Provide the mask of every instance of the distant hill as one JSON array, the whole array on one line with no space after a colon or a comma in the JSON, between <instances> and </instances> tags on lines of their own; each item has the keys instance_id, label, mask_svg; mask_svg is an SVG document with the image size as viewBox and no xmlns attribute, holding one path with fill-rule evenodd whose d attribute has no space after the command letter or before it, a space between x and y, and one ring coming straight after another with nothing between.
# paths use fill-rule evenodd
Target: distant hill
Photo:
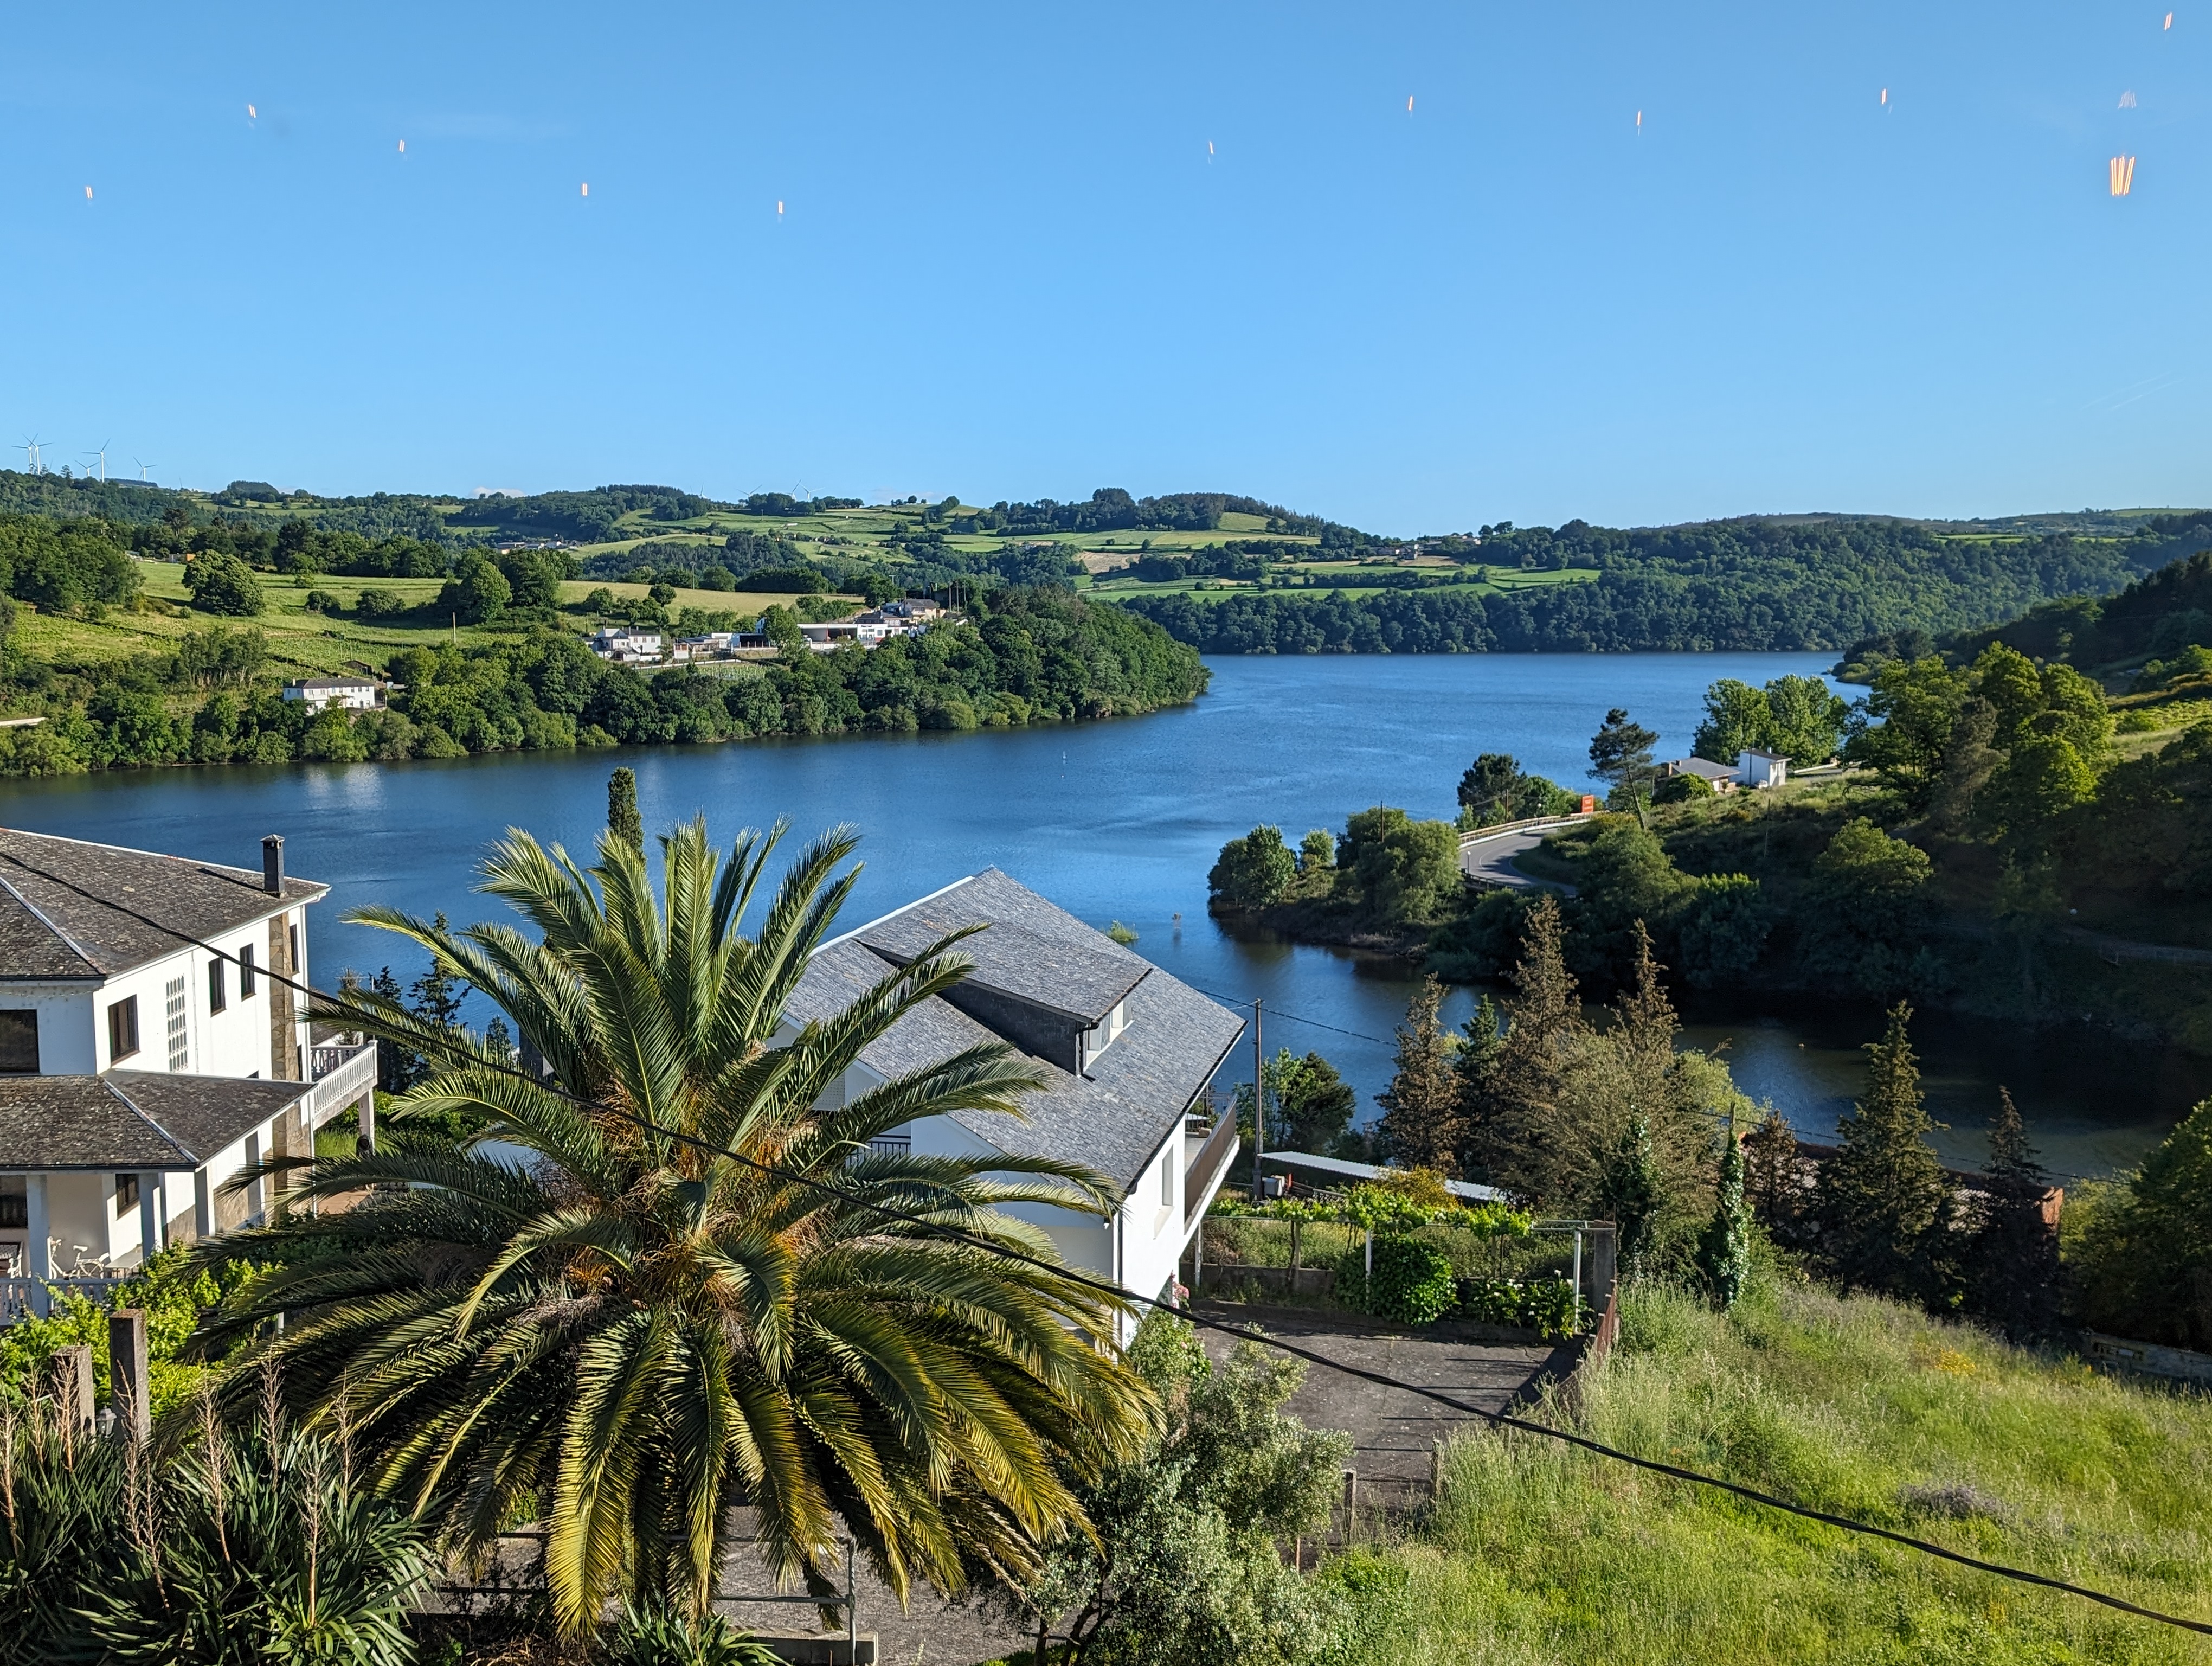
<instances>
[{"instance_id":1,"label":"distant hill","mask_svg":"<svg viewBox=\"0 0 2212 1666\"><path fill-rule=\"evenodd\" d=\"M2139 508L1939 520L1835 513L1763 514L1655 527L1485 526L1477 530L1395 539L1252 496L1205 491L1141 496L1105 487L1085 499L969 505L953 498L884 505L770 493L726 502L669 485L628 484L520 496L385 493L335 499L241 479L216 493L0 470L0 510L172 531L121 540L148 549L204 526L266 541L290 521L380 544L404 538L448 552L512 543L559 544L592 575L664 578L680 589L696 575L818 569L825 588L1072 586L1152 618L1179 640L1213 653L1844 649L1988 629L2073 598L2107 598L2174 560L2212 546L2212 510Z\"/></svg>"}]
</instances>

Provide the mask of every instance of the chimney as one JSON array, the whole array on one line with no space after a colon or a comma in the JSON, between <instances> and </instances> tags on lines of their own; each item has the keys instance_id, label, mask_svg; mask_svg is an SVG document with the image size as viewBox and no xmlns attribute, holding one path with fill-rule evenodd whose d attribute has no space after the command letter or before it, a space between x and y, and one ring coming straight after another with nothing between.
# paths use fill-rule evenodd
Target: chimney
<instances>
[{"instance_id":1,"label":"chimney","mask_svg":"<svg viewBox=\"0 0 2212 1666\"><path fill-rule=\"evenodd\" d=\"M262 840L263 864L263 883L264 891L272 895L282 895L283 879L283 836L271 834Z\"/></svg>"}]
</instances>

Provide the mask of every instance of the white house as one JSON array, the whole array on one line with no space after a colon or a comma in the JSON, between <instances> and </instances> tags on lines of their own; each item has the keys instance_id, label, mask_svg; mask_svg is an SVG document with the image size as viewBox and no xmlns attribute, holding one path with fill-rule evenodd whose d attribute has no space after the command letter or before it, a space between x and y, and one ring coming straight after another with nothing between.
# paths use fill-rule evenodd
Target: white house
<instances>
[{"instance_id":1,"label":"white house","mask_svg":"<svg viewBox=\"0 0 2212 1666\"><path fill-rule=\"evenodd\" d=\"M708 632L697 636L677 639L672 645L671 657L676 662L725 658L729 655L736 639L736 632Z\"/></svg>"},{"instance_id":2,"label":"white house","mask_svg":"<svg viewBox=\"0 0 2212 1666\"><path fill-rule=\"evenodd\" d=\"M372 710L382 708L386 702L386 684L374 678L310 678L286 684L282 690L283 699L305 703L312 711L334 706L348 710Z\"/></svg>"},{"instance_id":3,"label":"white house","mask_svg":"<svg viewBox=\"0 0 2212 1666\"><path fill-rule=\"evenodd\" d=\"M949 933L979 924L988 927L959 944L975 970L945 994L926 1001L864 1050L833 1097L837 1105L890 1079L994 1041L1011 1043L1044 1074L1047 1085L1024 1098L1024 1116L974 1110L926 1118L890 1133L880 1145L919 1154L1041 1157L1081 1163L1118 1189L1120 1203L1108 1219L1054 1207L1013 1206L1010 1212L1041 1225L1072 1266L1111 1279L1138 1297L1163 1296L1239 1146L1234 1118L1208 1116L1210 1081L1244 1030L1239 1018L993 867L959 881L822 946L802 978L787 1014L790 1028L833 1018L894 969L910 963Z\"/></svg>"},{"instance_id":4,"label":"white house","mask_svg":"<svg viewBox=\"0 0 2212 1666\"><path fill-rule=\"evenodd\" d=\"M1764 788L1783 786L1787 779L1789 761L1788 757L1755 749L1747 749L1739 752L1736 776L1738 783L1747 787Z\"/></svg>"},{"instance_id":5,"label":"white house","mask_svg":"<svg viewBox=\"0 0 2212 1666\"><path fill-rule=\"evenodd\" d=\"M624 626L607 626L596 631L586 640L591 651L597 656L619 663L645 663L659 661L663 654L664 637L658 632L636 630Z\"/></svg>"},{"instance_id":6,"label":"white house","mask_svg":"<svg viewBox=\"0 0 2212 1666\"><path fill-rule=\"evenodd\" d=\"M903 627L884 618L879 613L872 617L866 612L846 619L820 623L803 623L798 627L811 648L823 653L847 643L856 641L865 648L872 648L893 634L902 634Z\"/></svg>"},{"instance_id":7,"label":"white house","mask_svg":"<svg viewBox=\"0 0 2212 1666\"><path fill-rule=\"evenodd\" d=\"M284 875L282 838L265 838L259 872L86 842L0 829L0 1271L36 1281L73 1273L127 1269L164 1245L228 1230L263 1217L272 1201L269 1184L227 1195L224 1183L268 1157L309 1154L316 1129L349 1107L367 1107L376 1079L374 1047L313 1044L301 999L269 973L307 982L305 911L328 887ZM43 1311L47 1292L34 1282L29 1299Z\"/></svg>"}]
</instances>

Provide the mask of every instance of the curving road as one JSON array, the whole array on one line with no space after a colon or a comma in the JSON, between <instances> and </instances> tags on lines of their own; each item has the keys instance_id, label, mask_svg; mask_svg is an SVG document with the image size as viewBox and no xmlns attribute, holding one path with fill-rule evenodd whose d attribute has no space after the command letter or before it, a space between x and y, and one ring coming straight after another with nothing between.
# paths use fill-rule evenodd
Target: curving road
<instances>
[{"instance_id":1,"label":"curving road","mask_svg":"<svg viewBox=\"0 0 2212 1666\"><path fill-rule=\"evenodd\" d=\"M1568 897L1576 894L1572 885L1541 879L1521 871L1515 864L1516 857L1534 848L1565 823L1476 836L1462 841L1459 860L1462 870L1477 885L1519 889L1547 888Z\"/></svg>"}]
</instances>

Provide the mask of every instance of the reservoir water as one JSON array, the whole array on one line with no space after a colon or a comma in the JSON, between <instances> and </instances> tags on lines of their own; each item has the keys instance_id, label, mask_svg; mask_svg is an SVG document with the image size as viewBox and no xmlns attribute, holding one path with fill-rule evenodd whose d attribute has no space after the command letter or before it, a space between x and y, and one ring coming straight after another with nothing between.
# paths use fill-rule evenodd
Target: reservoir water
<instances>
[{"instance_id":1,"label":"reservoir water","mask_svg":"<svg viewBox=\"0 0 2212 1666\"><path fill-rule=\"evenodd\" d=\"M1391 1037L1412 986L1403 966L1327 949L1233 939L1206 915L1205 876L1223 842L1262 821L1280 824L1289 839L1380 802L1449 818L1460 773L1480 751L1504 751L1564 784L1584 785L1588 739L1613 705L1660 732L1662 758L1686 753L1708 683L1825 671L1827 655L1237 657L1210 660L1213 687L1195 706L1134 719L1022 730L498 756L402 764L172 769L0 783L0 818L9 825L256 866L263 834L284 833L290 871L331 884L332 897L313 911L311 950L319 982L389 964L405 979L420 969L398 939L341 921L344 910L373 901L464 922L503 912L469 890L485 846L512 824L584 853L604 819L606 774L619 763L635 769L647 830L702 812L721 843L739 828L789 818L796 837L846 821L862 830L864 868L848 925L989 865L997 865L1101 928L1117 919L1139 933L1135 950L1199 988L1266 1005L1266 1046L1320 1050L1360 1090L1362 1121L1390 1075ZM2132 1162L2212 1085L2205 1062L2075 1034L2035 1039L1993 1025L1929 1018L1915 1027L1947 1157L1978 1166L1999 1080L2011 1087L2052 1169L2086 1176ZM1832 1131L1863 1079L1857 1047L1877 1033L1879 1012L1844 1001L1809 1012L1698 1017L1690 1031L1698 1045L1726 1044L1741 1088L1779 1107L1810 1138ZM1236 1055L1224 1078L1250 1079L1249 1049Z\"/></svg>"}]
</instances>

